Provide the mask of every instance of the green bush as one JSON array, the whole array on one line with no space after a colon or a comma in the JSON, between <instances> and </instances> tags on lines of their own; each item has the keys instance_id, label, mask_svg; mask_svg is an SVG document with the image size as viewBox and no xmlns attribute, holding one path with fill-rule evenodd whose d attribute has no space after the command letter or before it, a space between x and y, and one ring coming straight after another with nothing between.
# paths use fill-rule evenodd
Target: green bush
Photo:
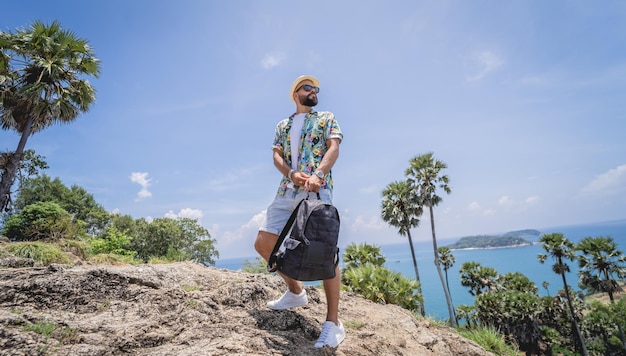
<instances>
[{"instance_id":1,"label":"green bush","mask_svg":"<svg viewBox=\"0 0 626 356\"><path fill-rule=\"evenodd\" d=\"M356 292L360 294L367 299L378 303L395 304L414 312L418 311L421 303L423 302L422 297L418 292L419 282L406 278L400 273L396 273L386 268L367 263L358 267L351 268L344 271L344 277L348 290Z\"/></svg>"},{"instance_id":2,"label":"green bush","mask_svg":"<svg viewBox=\"0 0 626 356\"><path fill-rule=\"evenodd\" d=\"M267 263L262 257L258 256L259 257L256 257L254 261L245 260L243 265L242 268L243 271L249 273L253 273L268 274L267 267Z\"/></svg>"},{"instance_id":3,"label":"green bush","mask_svg":"<svg viewBox=\"0 0 626 356\"><path fill-rule=\"evenodd\" d=\"M27 206L20 212L9 217L5 222L3 232L8 238L14 241L58 240L75 238L78 234L79 228L77 224L73 222L71 214L62 208L57 203L51 202L38 202Z\"/></svg>"},{"instance_id":4,"label":"green bush","mask_svg":"<svg viewBox=\"0 0 626 356\"><path fill-rule=\"evenodd\" d=\"M119 231L114 227L110 227L106 230L106 234L101 238L97 238L91 239L89 243L91 255L104 254L114 254L124 256L133 257L137 255L136 251L129 250L132 241L131 237Z\"/></svg>"}]
</instances>

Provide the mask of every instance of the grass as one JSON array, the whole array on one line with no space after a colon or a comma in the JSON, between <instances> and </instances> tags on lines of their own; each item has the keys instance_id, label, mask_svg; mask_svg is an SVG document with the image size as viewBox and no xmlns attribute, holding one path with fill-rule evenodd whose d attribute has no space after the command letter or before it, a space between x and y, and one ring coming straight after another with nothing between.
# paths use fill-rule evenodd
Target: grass
<instances>
[{"instance_id":1,"label":"grass","mask_svg":"<svg viewBox=\"0 0 626 356\"><path fill-rule=\"evenodd\" d=\"M519 355L519 351L514 348L505 341L502 335L496 330L492 328L483 328L473 329L459 328L457 330L460 335L475 342L486 350L497 355L508 356L515 356Z\"/></svg>"},{"instance_id":2,"label":"grass","mask_svg":"<svg viewBox=\"0 0 626 356\"><path fill-rule=\"evenodd\" d=\"M182 288L184 291L189 292L193 291L197 291L201 288L197 285L183 285Z\"/></svg>"},{"instance_id":3,"label":"grass","mask_svg":"<svg viewBox=\"0 0 626 356\"><path fill-rule=\"evenodd\" d=\"M17 257L25 258L29 258L35 261L35 264L39 266L44 266L53 263L67 264L72 262L71 261L64 252L55 245L41 242L16 242L4 246L4 249L9 253Z\"/></svg>"},{"instance_id":4,"label":"grass","mask_svg":"<svg viewBox=\"0 0 626 356\"><path fill-rule=\"evenodd\" d=\"M99 254L92 256L89 261L98 264L123 265L130 264L137 264L137 261L132 258L132 257L115 254L107 253Z\"/></svg>"},{"instance_id":5,"label":"grass","mask_svg":"<svg viewBox=\"0 0 626 356\"><path fill-rule=\"evenodd\" d=\"M186 302L186 305L194 309L195 309L199 306L199 302L196 300L192 299L188 299Z\"/></svg>"},{"instance_id":6,"label":"grass","mask_svg":"<svg viewBox=\"0 0 626 356\"><path fill-rule=\"evenodd\" d=\"M352 321L348 320L344 322L344 325L350 329L357 330L361 329L362 328L366 325L368 325L364 322L358 321Z\"/></svg>"},{"instance_id":7,"label":"grass","mask_svg":"<svg viewBox=\"0 0 626 356\"><path fill-rule=\"evenodd\" d=\"M26 331L32 331L39 334L44 336L48 339L52 334L58 327L58 325L54 323L44 322L46 321L41 321L34 324L30 324L24 325L23 329Z\"/></svg>"}]
</instances>

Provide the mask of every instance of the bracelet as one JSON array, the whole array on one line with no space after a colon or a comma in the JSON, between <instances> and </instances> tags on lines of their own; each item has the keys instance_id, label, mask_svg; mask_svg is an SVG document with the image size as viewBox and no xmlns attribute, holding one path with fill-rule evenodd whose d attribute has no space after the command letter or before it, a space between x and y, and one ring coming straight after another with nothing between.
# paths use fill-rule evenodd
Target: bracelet
<instances>
[{"instance_id":1,"label":"bracelet","mask_svg":"<svg viewBox=\"0 0 626 356\"><path fill-rule=\"evenodd\" d=\"M291 181L292 179L292 174L296 171L292 169L291 168L287 176Z\"/></svg>"}]
</instances>

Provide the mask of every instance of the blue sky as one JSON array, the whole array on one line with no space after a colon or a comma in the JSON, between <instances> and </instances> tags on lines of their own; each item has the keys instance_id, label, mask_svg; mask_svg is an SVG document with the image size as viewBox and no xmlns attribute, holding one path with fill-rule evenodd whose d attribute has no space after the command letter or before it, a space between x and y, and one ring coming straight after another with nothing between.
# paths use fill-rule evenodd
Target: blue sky
<instances>
[{"instance_id":1,"label":"blue sky","mask_svg":"<svg viewBox=\"0 0 626 356\"><path fill-rule=\"evenodd\" d=\"M31 137L26 147L46 157L50 177L58 177L68 186L76 184L88 190L106 210L147 218L186 216L198 219L216 241L222 258L254 256L253 241L267 205L271 202L281 176L272 164L271 146L275 124L295 111L287 91L297 75L313 74L321 80L318 110L334 111L344 133L339 160L334 169L335 199L342 218L341 245L365 242L378 245L407 241L380 219L381 191L391 182L403 179L410 158L428 152L447 164L452 191L435 210L437 236L443 241L465 236L626 218L626 3L621 1L374 1L120 1L21 1L4 2L0 18L0 30L8 31L29 26L34 20L59 21L63 27L88 40L102 64L101 77L92 81L97 90L97 102L72 124L55 126ZM14 150L19 138L14 132L0 132L0 150ZM412 231L415 240L430 240L429 216L423 215L421 226Z\"/></svg>"}]
</instances>

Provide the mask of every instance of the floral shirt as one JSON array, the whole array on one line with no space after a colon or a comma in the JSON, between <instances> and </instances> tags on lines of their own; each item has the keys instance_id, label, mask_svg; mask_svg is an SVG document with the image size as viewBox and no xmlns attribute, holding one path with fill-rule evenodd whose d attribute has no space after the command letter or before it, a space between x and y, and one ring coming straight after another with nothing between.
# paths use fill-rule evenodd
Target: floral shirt
<instances>
[{"instance_id":1,"label":"floral shirt","mask_svg":"<svg viewBox=\"0 0 626 356\"><path fill-rule=\"evenodd\" d=\"M298 149L300 159L297 165L299 171L309 174L313 173L327 151L326 139L334 138L343 139L343 135L338 123L331 112L320 112L312 111L306 115L304 120L300 142L300 146ZM293 120L295 114L277 123L275 131L275 135L272 149L282 152L284 158L288 165L292 167L292 149L290 141L290 131ZM289 186L293 186L291 180L287 177L283 177L279 185L278 194L283 195ZM327 174L321 187L332 190L333 186L332 175L330 171Z\"/></svg>"}]
</instances>

